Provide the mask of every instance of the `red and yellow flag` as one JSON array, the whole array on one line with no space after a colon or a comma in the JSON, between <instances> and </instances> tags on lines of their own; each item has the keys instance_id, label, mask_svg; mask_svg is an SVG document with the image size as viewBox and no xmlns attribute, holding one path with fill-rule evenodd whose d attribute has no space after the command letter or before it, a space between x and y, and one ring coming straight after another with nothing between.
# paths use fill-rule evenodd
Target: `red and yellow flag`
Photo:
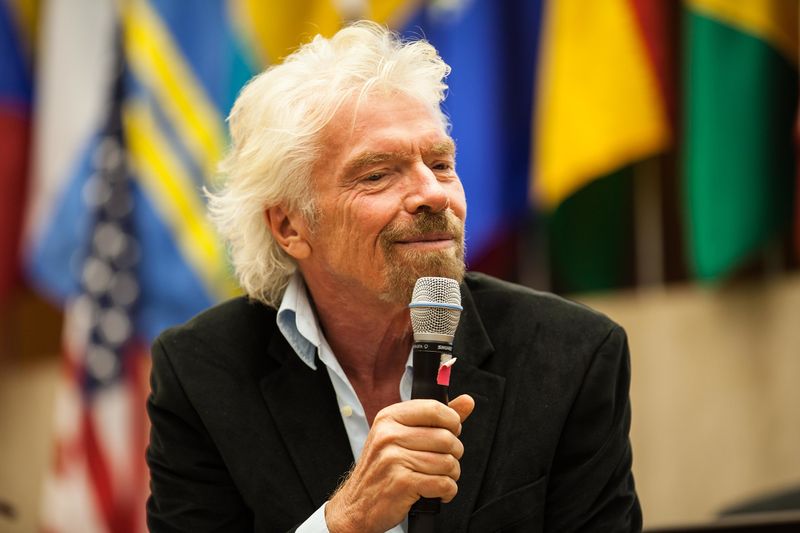
<instances>
[{"instance_id":1,"label":"red and yellow flag","mask_svg":"<svg viewBox=\"0 0 800 533\"><path fill-rule=\"evenodd\" d=\"M558 0L547 4L544 13L534 125L533 200L548 210L552 210L566 198L591 181L629 164L665 150L670 143L671 134L663 91L653 54L657 49L650 45L645 23L653 18L643 17L658 7L645 0L609 0L602 2L586 2L579 0Z\"/></svg>"}]
</instances>

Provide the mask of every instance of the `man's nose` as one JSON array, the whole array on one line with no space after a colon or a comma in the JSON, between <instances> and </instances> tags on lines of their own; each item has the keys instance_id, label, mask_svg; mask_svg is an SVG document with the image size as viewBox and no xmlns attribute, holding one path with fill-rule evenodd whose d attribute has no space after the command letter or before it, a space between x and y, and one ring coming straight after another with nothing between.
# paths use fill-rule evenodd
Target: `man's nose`
<instances>
[{"instance_id":1,"label":"man's nose","mask_svg":"<svg viewBox=\"0 0 800 533\"><path fill-rule=\"evenodd\" d=\"M447 208L449 204L449 197L445 188L434 172L426 165L422 162L418 162L413 166L409 193L405 197L405 208L409 213L416 214L424 211L429 212L440 212Z\"/></svg>"}]
</instances>

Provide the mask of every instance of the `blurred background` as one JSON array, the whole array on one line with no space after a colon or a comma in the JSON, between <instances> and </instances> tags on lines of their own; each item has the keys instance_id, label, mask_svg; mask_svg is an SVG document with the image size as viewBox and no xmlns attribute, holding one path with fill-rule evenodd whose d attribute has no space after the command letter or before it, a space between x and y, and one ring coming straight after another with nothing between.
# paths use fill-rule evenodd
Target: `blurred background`
<instances>
[{"instance_id":1,"label":"blurred background","mask_svg":"<svg viewBox=\"0 0 800 533\"><path fill-rule=\"evenodd\" d=\"M225 117L245 81L318 33L329 36L349 20L371 18L408 36L428 38L453 68L445 107L458 148L458 167L468 198L467 242L469 267L578 300L605 312L628 330L632 352L634 469L647 527L710 520L738 503L800 487L800 212L797 192L798 0L286 0L0 0L0 531L141 531L148 476L142 459L148 434L143 406L148 388L148 345L158 332L237 292L222 246L205 217L202 186L216 184L215 167L227 144Z\"/></svg>"}]
</instances>

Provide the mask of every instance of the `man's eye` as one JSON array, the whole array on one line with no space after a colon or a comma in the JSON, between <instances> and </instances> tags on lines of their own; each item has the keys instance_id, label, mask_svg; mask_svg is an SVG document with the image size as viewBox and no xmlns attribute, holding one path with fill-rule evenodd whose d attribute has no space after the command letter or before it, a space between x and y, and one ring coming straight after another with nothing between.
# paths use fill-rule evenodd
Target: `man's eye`
<instances>
[{"instance_id":1,"label":"man's eye","mask_svg":"<svg viewBox=\"0 0 800 533\"><path fill-rule=\"evenodd\" d=\"M378 173L374 173L376 174L371 174L365 177L363 181L375 182L381 180L384 176L384 174Z\"/></svg>"},{"instance_id":2,"label":"man's eye","mask_svg":"<svg viewBox=\"0 0 800 533\"><path fill-rule=\"evenodd\" d=\"M441 171L445 171L452 170L453 166L451 163L444 162L440 162L433 165L432 169Z\"/></svg>"}]
</instances>

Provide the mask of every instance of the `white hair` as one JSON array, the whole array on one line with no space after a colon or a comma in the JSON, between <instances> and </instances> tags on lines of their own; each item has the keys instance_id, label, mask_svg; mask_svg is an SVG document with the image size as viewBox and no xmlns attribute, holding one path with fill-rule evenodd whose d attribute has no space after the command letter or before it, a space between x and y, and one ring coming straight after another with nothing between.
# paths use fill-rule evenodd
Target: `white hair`
<instances>
[{"instance_id":1,"label":"white hair","mask_svg":"<svg viewBox=\"0 0 800 533\"><path fill-rule=\"evenodd\" d=\"M312 226L316 218L311 183L311 172L321 151L321 132L344 103L379 90L405 93L430 106L446 128L448 123L440 108L447 88L444 81L450 69L426 40L402 41L398 35L375 23L360 21L342 29L329 40L318 35L286 58L282 64L270 67L249 81L238 97L228 119L232 144L220 168L226 179L221 191L208 192L210 217L228 244L232 262L241 286L250 297L273 307L278 306L289 279L296 269L296 263L277 243L266 223L265 210L278 205L288 212L299 212Z\"/></svg>"}]
</instances>

